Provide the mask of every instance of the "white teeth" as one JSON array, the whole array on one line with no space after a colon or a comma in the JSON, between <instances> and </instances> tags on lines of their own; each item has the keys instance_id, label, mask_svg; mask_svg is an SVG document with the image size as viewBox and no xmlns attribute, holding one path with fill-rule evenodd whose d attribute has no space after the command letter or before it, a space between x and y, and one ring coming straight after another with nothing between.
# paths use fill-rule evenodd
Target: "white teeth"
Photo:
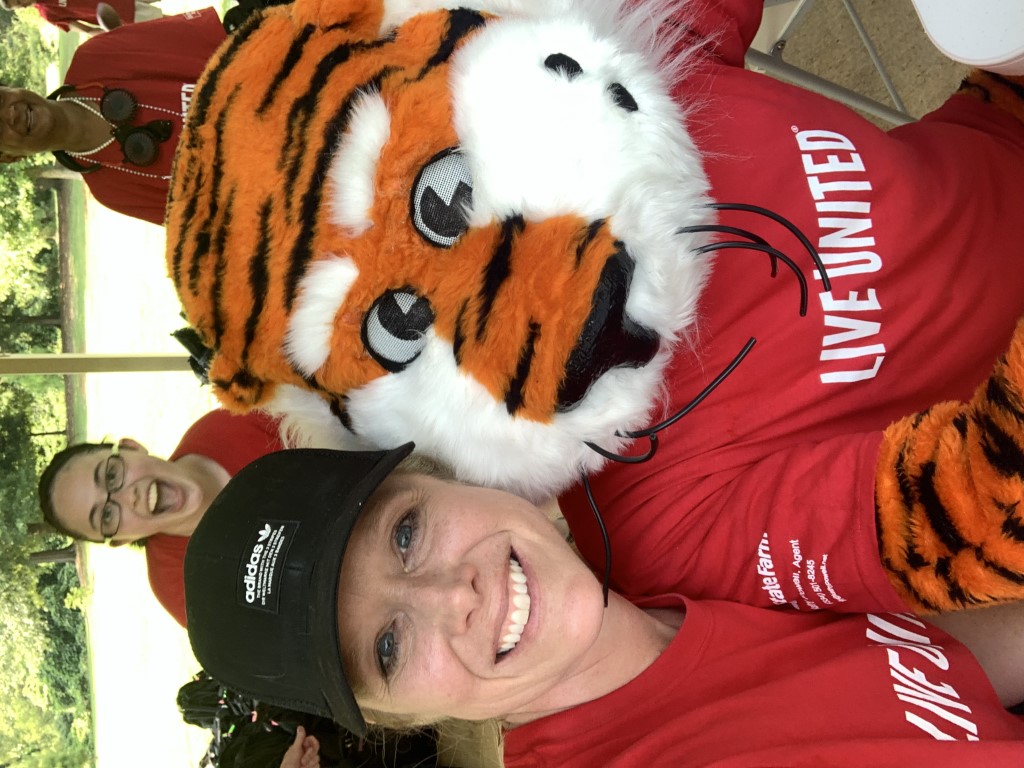
<instances>
[{"instance_id":1,"label":"white teeth","mask_svg":"<svg viewBox=\"0 0 1024 768\"><path fill-rule=\"evenodd\" d=\"M159 497L157 483L155 482L149 486L148 495L148 505L150 514L155 512Z\"/></svg>"},{"instance_id":2,"label":"white teeth","mask_svg":"<svg viewBox=\"0 0 1024 768\"><path fill-rule=\"evenodd\" d=\"M509 583L513 593L511 602L512 608L507 620L506 633L501 639L500 653L505 653L516 647L529 620L531 601L528 590L526 577L520 565L514 558L509 558Z\"/></svg>"}]
</instances>

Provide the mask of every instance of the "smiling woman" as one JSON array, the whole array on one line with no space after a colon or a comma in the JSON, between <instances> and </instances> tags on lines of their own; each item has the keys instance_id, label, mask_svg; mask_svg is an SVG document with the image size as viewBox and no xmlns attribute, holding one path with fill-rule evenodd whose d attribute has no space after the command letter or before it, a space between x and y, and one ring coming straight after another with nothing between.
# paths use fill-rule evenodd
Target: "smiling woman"
<instances>
[{"instance_id":1,"label":"smiling woman","mask_svg":"<svg viewBox=\"0 0 1024 768\"><path fill-rule=\"evenodd\" d=\"M601 589L584 563L570 555L565 541L536 507L517 497L489 489L449 483L421 475L397 474L383 482L364 515L357 519L341 569L338 602L350 620L340 623L340 640L361 706L394 715L482 720L494 717L520 721L530 713L563 705L556 681L575 677L579 670L599 661L608 666L613 660L602 631L605 619ZM652 662L671 633L638 611L627 614L636 644L636 665Z\"/></svg>"},{"instance_id":2,"label":"smiling woman","mask_svg":"<svg viewBox=\"0 0 1024 768\"><path fill-rule=\"evenodd\" d=\"M44 519L57 530L77 540L108 543L117 545L140 541L145 547L150 583L158 599L180 624L185 625L182 566L187 540L212 501L232 475L256 457L281 448L277 422L257 413L238 417L218 409L203 416L186 432L178 447L167 460L150 455L140 443L126 437L117 443L86 443L73 445L56 454L39 479L39 497Z\"/></svg>"},{"instance_id":3,"label":"smiling woman","mask_svg":"<svg viewBox=\"0 0 1024 768\"><path fill-rule=\"evenodd\" d=\"M230 475L217 463L205 457L192 454L170 461L151 456L142 445L126 437L117 444L83 444L67 450L72 452L52 475L47 516L53 524L77 539L99 542L125 543L140 540L157 533L181 536L190 535L213 497L226 483Z\"/></svg>"},{"instance_id":4,"label":"smiling woman","mask_svg":"<svg viewBox=\"0 0 1024 768\"><path fill-rule=\"evenodd\" d=\"M1020 634L1024 629L1024 608L1020 604L962 614L944 630L907 615L845 615L803 614L654 594L628 600L612 592L605 608L600 584L538 508L517 496L410 472L401 464L414 447L410 444L386 452L295 450L265 456L235 475L211 506L190 540L185 573L190 637L197 658L216 679L260 699L327 716L360 735L375 721L417 724L452 718L477 721L498 717L505 725L505 766L767 765L907 765L931 761L962 766L1006 765L1024 758L1024 723L1003 709L1024 699Z\"/></svg>"}]
</instances>

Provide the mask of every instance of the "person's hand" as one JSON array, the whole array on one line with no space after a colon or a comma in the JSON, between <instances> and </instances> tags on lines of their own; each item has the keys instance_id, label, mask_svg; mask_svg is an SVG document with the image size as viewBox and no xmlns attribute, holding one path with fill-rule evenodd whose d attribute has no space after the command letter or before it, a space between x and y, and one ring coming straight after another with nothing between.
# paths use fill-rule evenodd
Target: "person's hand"
<instances>
[{"instance_id":1,"label":"person's hand","mask_svg":"<svg viewBox=\"0 0 1024 768\"><path fill-rule=\"evenodd\" d=\"M319 743L315 736L307 736L304 728L300 725L297 729L294 741L284 755L281 762L281 768L319 768L320 764L319 755Z\"/></svg>"}]
</instances>

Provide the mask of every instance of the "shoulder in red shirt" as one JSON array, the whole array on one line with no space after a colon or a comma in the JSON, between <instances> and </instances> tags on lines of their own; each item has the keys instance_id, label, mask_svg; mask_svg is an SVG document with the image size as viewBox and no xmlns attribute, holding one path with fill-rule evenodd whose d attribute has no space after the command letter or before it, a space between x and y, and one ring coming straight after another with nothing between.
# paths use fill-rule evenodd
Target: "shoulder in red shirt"
<instances>
[{"instance_id":1,"label":"shoulder in red shirt","mask_svg":"<svg viewBox=\"0 0 1024 768\"><path fill-rule=\"evenodd\" d=\"M278 422L259 412L237 415L218 409L205 415L189 428L169 460L174 461L186 455L195 454L212 459L232 475L259 457L284 448L279 436ZM188 537L159 534L147 539L145 548L150 585L157 598L164 607L182 626L186 626L183 571L185 553L188 541Z\"/></svg>"}]
</instances>

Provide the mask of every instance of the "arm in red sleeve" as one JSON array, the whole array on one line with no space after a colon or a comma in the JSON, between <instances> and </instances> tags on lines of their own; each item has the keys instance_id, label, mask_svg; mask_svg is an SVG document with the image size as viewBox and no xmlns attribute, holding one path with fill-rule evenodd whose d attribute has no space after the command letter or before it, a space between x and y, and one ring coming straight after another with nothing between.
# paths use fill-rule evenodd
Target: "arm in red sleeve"
<instances>
[{"instance_id":1,"label":"arm in red sleeve","mask_svg":"<svg viewBox=\"0 0 1024 768\"><path fill-rule=\"evenodd\" d=\"M164 608L182 627L186 626L186 613L183 570L184 558L189 537L171 536L159 534L148 538L145 548L148 576L153 593Z\"/></svg>"}]
</instances>

